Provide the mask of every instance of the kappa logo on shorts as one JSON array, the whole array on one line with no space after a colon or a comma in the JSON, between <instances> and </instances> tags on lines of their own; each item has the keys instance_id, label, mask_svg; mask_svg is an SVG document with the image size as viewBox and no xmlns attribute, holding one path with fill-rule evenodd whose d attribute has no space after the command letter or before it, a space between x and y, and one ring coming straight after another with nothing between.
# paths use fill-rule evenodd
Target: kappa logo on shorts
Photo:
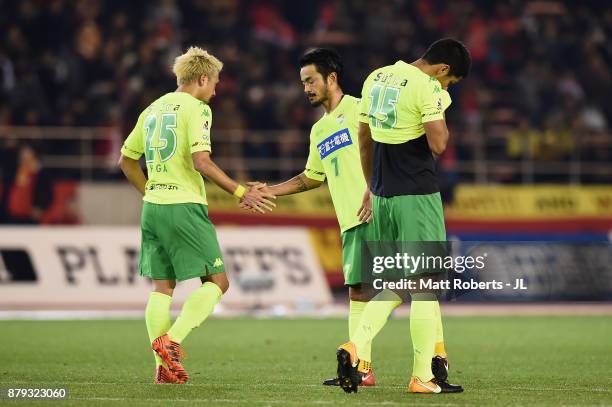
<instances>
[{"instance_id":1,"label":"kappa logo on shorts","mask_svg":"<svg viewBox=\"0 0 612 407\"><path fill-rule=\"evenodd\" d=\"M213 267L219 267L223 266L224 263L221 258L216 258L213 264Z\"/></svg>"}]
</instances>

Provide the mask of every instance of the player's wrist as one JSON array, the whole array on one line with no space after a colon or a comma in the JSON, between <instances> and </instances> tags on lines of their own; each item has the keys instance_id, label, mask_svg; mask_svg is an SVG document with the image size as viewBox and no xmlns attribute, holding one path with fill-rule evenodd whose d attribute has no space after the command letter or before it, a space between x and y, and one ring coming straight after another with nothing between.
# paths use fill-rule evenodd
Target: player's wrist
<instances>
[{"instance_id":1,"label":"player's wrist","mask_svg":"<svg viewBox=\"0 0 612 407\"><path fill-rule=\"evenodd\" d=\"M244 195L246 191L246 187L242 186L244 185L239 184L233 193L233 195L240 199L243 198Z\"/></svg>"}]
</instances>

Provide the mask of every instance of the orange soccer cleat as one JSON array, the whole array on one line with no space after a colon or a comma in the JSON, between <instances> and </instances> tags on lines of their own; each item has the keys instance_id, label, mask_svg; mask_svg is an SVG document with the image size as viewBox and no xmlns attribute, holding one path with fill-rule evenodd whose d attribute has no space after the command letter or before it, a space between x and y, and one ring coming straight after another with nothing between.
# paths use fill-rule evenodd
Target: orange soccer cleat
<instances>
[{"instance_id":1,"label":"orange soccer cleat","mask_svg":"<svg viewBox=\"0 0 612 407\"><path fill-rule=\"evenodd\" d=\"M417 377L413 376L410 381L408 387L408 392L413 393L437 394L442 392L442 389L435 383L433 381L423 382Z\"/></svg>"},{"instance_id":2,"label":"orange soccer cleat","mask_svg":"<svg viewBox=\"0 0 612 407\"><path fill-rule=\"evenodd\" d=\"M164 384L168 383L173 384L179 384L183 383L178 380L178 379L169 369L162 365L159 365L156 370L154 381L155 384Z\"/></svg>"},{"instance_id":3,"label":"orange soccer cleat","mask_svg":"<svg viewBox=\"0 0 612 407\"><path fill-rule=\"evenodd\" d=\"M189 377L187 373L184 369L181 363L182 351L180 344L171 341L167 334L155 339L152 343L152 348L161 358L168 368L176 377L179 383L186 383Z\"/></svg>"}]
</instances>

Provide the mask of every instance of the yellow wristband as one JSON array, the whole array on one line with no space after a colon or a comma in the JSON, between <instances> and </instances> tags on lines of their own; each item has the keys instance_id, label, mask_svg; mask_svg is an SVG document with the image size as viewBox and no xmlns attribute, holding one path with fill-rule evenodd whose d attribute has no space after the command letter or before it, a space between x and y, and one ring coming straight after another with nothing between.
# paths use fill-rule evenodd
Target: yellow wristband
<instances>
[{"instance_id":1,"label":"yellow wristband","mask_svg":"<svg viewBox=\"0 0 612 407\"><path fill-rule=\"evenodd\" d=\"M233 195L239 198L242 198L246 191L246 188L242 185L239 184L235 191L234 191Z\"/></svg>"}]
</instances>

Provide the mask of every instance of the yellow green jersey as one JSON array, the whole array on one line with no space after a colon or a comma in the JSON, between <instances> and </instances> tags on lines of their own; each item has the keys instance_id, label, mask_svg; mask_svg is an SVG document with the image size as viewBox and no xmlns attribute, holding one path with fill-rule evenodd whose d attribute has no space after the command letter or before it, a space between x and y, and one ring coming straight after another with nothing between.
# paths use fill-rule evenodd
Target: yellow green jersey
<instances>
[{"instance_id":1,"label":"yellow green jersey","mask_svg":"<svg viewBox=\"0 0 612 407\"><path fill-rule=\"evenodd\" d=\"M369 124L373 140L383 143L392 144L398 144L415 139L425 134L423 123L444 119L444 111L451 103L449 94L441 88L440 82L434 77L430 77L418 68L403 61L399 61L394 64L377 69L370 74L363 85L360 112L360 121Z\"/></svg>"},{"instance_id":2,"label":"yellow green jersey","mask_svg":"<svg viewBox=\"0 0 612 407\"><path fill-rule=\"evenodd\" d=\"M443 89L437 79L429 76L416 67L399 60L395 64L377 69L370 74L363 85L359 120L369 125L373 141L373 169L370 181L370 187L373 194L380 197L390 197L408 195L428 195L439 191L435 168L435 162L425 134L424 123L444 119L444 111L451 103L450 95Z\"/></svg>"},{"instance_id":3,"label":"yellow green jersey","mask_svg":"<svg viewBox=\"0 0 612 407\"><path fill-rule=\"evenodd\" d=\"M140 114L137 124L124 142L121 153L127 157L137 160L144 154L145 155L148 178L145 189L144 201L159 204L196 203L207 204L203 178L193 165L192 153L211 150L210 130L212 125L212 112L208 105L185 92L171 92L157 99Z\"/></svg>"},{"instance_id":4,"label":"yellow green jersey","mask_svg":"<svg viewBox=\"0 0 612 407\"><path fill-rule=\"evenodd\" d=\"M340 227L343 232L360 224L357 214L362 202L363 194L367 188L361 165L359 148L358 131L359 99L345 94L340 102L332 112L324 114L312 127L310 135L310 145L309 154L304 174L309 178L314 180L323 181L327 178L328 185Z\"/></svg>"}]
</instances>

